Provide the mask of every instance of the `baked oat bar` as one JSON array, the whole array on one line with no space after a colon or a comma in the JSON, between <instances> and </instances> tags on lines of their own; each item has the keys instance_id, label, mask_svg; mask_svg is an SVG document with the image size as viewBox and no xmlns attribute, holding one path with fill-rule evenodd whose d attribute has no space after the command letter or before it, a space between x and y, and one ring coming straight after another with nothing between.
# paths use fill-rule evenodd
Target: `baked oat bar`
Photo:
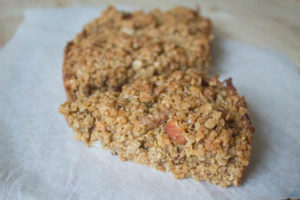
<instances>
[{"instance_id":1,"label":"baked oat bar","mask_svg":"<svg viewBox=\"0 0 300 200\"><path fill-rule=\"evenodd\" d=\"M110 150L119 156L122 161L129 160L147 165L160 170L170 172L178 179L189 177L199 180L206 180L214 184L218 184L224 187L240 184L243 171L248 164L251 151L251 143L254 130L250 122L245 98L239 96L230 79L222 83L216 77L210 78L193 69L185 71L177 71L169 75L154 76L150 78L141 78L136 80L131 84L123 86L122 91L116 91L96 92L88 98L79 99L72 102L67 102L60 106L60 112L65 115L66 120L76 133L75 137L89 145L98 140L102 143L103 147Z\"/></svg>"},{"instance_id":2,"label":"baked oat bar","mask_svg":"<svg viewBox=\"0 0 300 200\"><path fill-rule=\"evenodd\" d=\"M212 39L210 20L206 19L199 15L199 10L194 10L182 7L177 7L165 12L156 9L146 13L142 11L138 11L130 13L118 11L113 7L108 7L100 17L83 27L82 32L76 36L76 38L67 44L64 55L63 72L63 79L68 99L72 101L78 98L87 97L96 90L105 91L109 89L120 90L121 86L140 77L150 77L154 75L159 75L163 73L170 73L179 69L195 68L205 72L210 68L210 43Z\"/></svg>"}]
</instances>

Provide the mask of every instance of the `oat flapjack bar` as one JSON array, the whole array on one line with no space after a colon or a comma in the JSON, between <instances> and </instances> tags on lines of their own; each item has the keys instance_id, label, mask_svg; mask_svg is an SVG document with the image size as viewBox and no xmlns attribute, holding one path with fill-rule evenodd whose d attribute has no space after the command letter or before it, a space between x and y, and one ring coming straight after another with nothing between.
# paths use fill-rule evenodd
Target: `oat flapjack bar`
<instances>
[{"instance_id":1,"label":"oat flapjack bar","mask_svg":"<svg viewBox=\"0 0 300 200\"><path fill-rule=\"evenodd\" d=\"M121 160L129 160L147 165L160 170L170 172L177 178L191 177L197 180L206 180L214 184L218 184L223 187L240 184L243 171L248 164L251 151L251 143L254 130L250 122L245 98L239 96L230 79L222 83L216 77L210 78L192 69L174 72L170 75L164 75L138 79L131 84L123 86L122 91L96 92L88 98L80 99L73 102L67 102L60 106L60 112L65 115L66 120L76 133L76 138L89 144L99 139L103 146L119 156Z\"/></svg>"},{"instance_id":2,"label":"oat flapjack bar","mask_svg":"<svg viewBox=\"0 0 300 200\"><path fill-rule=\"evenodd\" d=\"M121 86L140 77L150 77L154 75L159 75L163 73L170 73L176 70L183 69L194 68L206 72L210 67L210 43L212 39L210 20L199 15L199 11L181 7L177 7L165 12L156 9L146 13L142 11L137 11L130 13L118 11L113 7L109 7L107 10L103 11L102 15L83 27L82 32L76 36L77 37L66 45L63 66L63 78L66 91L69 100L86 97L98 90L105 91L110 89L119 90Z\"/></svg>"}]
</instances>

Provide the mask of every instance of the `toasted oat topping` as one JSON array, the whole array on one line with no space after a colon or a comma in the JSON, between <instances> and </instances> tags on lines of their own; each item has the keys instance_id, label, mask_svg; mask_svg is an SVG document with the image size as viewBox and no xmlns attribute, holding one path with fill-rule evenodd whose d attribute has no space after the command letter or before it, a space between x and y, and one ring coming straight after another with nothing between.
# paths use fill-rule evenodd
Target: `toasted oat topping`
<instances>
[{"instance_id":1,"label":"toasted oat topping","mask_svg":"<svg viewBox=\"0 0 300 200\"><path fill-rule=\"evenodd\" d=\"M76 133L76 138L90 145L96 140L100 140L103 146L119 156L121 160L129 160L148 165L157 169L170 172L178 179L189 177L199 180L206 180L214 184L219 184L223 187L240 184L243 171L248 164L251 151L251 143L254 130L250 122L245 98L239 96L230 79L221 84L217 77L210 78L194 69L189 69L185 71L176 71L169 75L163 75L136 79L133 83L123 86L121 91L96 92L88 98L79 99L73 102L67 102L60 106L60 112L65 115L66 120Z\"/></svg>"},{"instance_id":2,"label":"toasted oat topping","mask_svg":"<svg viewBox=\"0 0 300 200\"><path fill-rule=\"evenodd\" d=\"M210 43L212 39L211 28L211 24L209 20L199 15L199 11L186 8L180 7L164 12L156 9L146 13L142 11L138 11L131 13L117 11L114 7L110 7L101 14L101 16L85 26L80 34L65 47L65 56L63 68L63 75L64 83L67 94L69 100L86 97L98 90L105 91L109 89L118 90L125 84L139 78L147 78L164 73L169 73L180 69L185 70L189 68L195 68L201 71L207 71L210 66ZM144 96L146 101L151 97Z\"/></svg>"}]
</instances>

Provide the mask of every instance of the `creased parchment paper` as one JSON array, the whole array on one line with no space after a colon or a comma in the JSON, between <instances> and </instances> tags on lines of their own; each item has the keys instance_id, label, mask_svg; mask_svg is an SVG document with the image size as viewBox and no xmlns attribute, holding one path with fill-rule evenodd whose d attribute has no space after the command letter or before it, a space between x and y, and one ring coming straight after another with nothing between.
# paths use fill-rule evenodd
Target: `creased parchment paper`
<instances>
[{"instance_id":1,"label":"creased parchment paper","mask_svg":"<svg viewBox=\"0 0 300 200\"><path fill-rule=\"evenodd\" d=\"M210 184L206 182L198 182L192 179L176 180L168 173L157 171L148 167L130 162L123 162L106 150L94 148L87 148L84 144L72 139L73 131L68 128L63 116L58 113L59 104L64 102L66 98L62 82L62 72L63 50L66 42L74 37L81 30L81 26L100 15L101 8L71 8L63 9L30 10L25 12L25 19L11 41L1 50L0 57L0 200L27 199L150 199L280 199L300 195L300 72L282 54L259 48L231 41L217 37L213 45L214 74L219 73L221 80L231 77L240 94L245 95L248 102L252 120L256 130L253 141L253 151L250 164L243 177L243 184L239 187L232 187L225 189Z\"/></svg>"}]
</instances>

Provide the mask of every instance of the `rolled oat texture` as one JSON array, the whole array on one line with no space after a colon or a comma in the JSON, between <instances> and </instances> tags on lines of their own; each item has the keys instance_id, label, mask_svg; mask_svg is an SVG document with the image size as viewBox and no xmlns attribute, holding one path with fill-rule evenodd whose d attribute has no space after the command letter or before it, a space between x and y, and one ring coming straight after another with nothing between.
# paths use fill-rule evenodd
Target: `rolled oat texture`
<instances>
[{"instance_id":1,"label":"rolled oat texture","mask_svg":"<svg viewBox=\"0 0 300 200\"><path fill-rule=\"evenodd\" d=\"M194 69L189 69L185 71L176 71L169 75L154 76L150 78L138 78L130 84L124 85L121 91L109 90L105 92L96 91L93 95L72 102L68 101L60 106L60 112L64 115L69 126L73 128L76 133L75 137L89 145L98 140L102 143L103 147L118 155L122 161L129 160L150 166L157 169L170 172L178 179L189 177L199 180L206 180L214 184L218 184L224 187L240 184L243 172L249 161L251 150L252 135L254 131L250 121L245 98L239 96L230 79L221 84L217 77L211 78Z\"/></svg>"},{"instance_id":2,"label":"rolled oat texture","mask_svg":"<svg viewBox=\"0 0 300 200\"><path fill-rule=\"evenodd\" d=\"M200 16L199 11L181 7L177 7L165 12L156 9L146 13L142 11L137 11L130 13L118 11L113 7L109 7L107 10L103 11L101 16L95 19L90 23L84 26L82 32L66 45L64 56L63 71L63 76L64 84L68 99L71 101L91 95L96 91L119 90L123 85L133 81L140 77L145 78L164 73L170 73L180 69L185 70L189 68L196 68L197 70L206 72L210 67L210 43L213 37L211 33L211 24L210 20Z\"/></svg>"}]
</instances>

